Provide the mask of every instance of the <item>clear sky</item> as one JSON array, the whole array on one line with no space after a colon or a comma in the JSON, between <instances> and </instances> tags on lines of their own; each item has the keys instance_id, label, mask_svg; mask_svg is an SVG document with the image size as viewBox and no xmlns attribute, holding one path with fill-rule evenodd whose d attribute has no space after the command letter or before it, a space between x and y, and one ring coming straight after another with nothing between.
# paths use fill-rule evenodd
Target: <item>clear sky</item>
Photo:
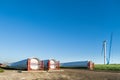
<instances>
[{"instance_id":1,"label":"clear sky","mask_svg":"<svg viewBox=\"0 0 120 80\"><path fill-rule=\"evenodd\" d=\"M120 1L118 0L0 0L0 61L3 62L8 62L17 61L26 58L33 57L37 57L41 59L45 59L54 58L61 61L61 62L74 61L78 61L91 60L96 63L103 63L103 55L101 55L102 43L105 40L107 40L107 47L109 47L110 35L112 31L113 33L113 40L111 58L111 63L120 63L120 9Z\"/></svg>"}]
</instances>

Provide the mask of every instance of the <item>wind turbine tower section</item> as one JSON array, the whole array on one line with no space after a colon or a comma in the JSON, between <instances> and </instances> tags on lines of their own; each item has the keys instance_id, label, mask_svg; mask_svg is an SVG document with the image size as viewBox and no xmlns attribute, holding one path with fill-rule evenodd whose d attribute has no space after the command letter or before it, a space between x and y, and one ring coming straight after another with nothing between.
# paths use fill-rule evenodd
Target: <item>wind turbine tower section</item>
<instances>
[{"instance_id":1,"label":"wind turbine tower section","mask_svg":"<svg viewBox=\"0 0 120 80\"><path fill-rule=\"evenodd\" d=\"M103 41L103 45L104 51L104 64L106 64L106 41L107 40Z\"/></svg>"}]
</instances>

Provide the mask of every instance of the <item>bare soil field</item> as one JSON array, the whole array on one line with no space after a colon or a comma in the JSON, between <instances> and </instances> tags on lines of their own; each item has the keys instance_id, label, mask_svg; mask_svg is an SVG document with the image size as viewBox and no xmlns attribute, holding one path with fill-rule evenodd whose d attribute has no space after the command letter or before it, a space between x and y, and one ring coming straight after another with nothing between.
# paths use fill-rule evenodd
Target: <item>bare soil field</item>
<instances>
[{"instance_id":1,"label":"bare soil field","mask_svg":"<svg viewBox=\"0 0 120 80\"><path fill-rule=\"evenodd\" d=\"M5 72L1 73L0 74L0 80L120 80L120 73L118 72L105 72L99 71L101 72L97 71L82 70L80 69L64 69L64 71L58 72L60 71L52 72L20 72L16 70L5 70Z\"/></svg>"}]
</instances>

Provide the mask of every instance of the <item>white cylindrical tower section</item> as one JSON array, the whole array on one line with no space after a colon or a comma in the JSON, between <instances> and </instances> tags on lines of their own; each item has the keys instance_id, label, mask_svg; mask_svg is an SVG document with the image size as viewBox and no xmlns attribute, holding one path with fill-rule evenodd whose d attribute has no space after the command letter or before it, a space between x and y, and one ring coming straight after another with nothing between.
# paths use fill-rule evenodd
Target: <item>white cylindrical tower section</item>
<instances>
[{"instance_id":1,"label":"white cylindrical tower section","mask_svg":"<svg viewBox=\"0 0 120 80\"><path fill-rule=\"evenodd\" d=\"M35 58L31 58L33 59L30 59L30 69L35 70L39 70L39 65L40 67L39 62L39 60Z\"/></svg>"},{"instance_id":2,"label":"white cylindrical tower section","mask_svg":"<svg viewBox=\"0 0 120 80\"><path fill-rule=\"evenodd\" d=\"M59 61L57 61L54 59L50 59L46 60L43 60L44 64L44 69L50 70L54 70L59 69Z\"/></svg>"},{"instance_id":3,"label":"white cylindrical tower section","mask_svg":"<svg viewBox=\"0 0 120 80\"><path fill-rule=\"evenodd\" d=\"M27 71L32 70L43 70L43 65L44 67L43 62L44 61L42 61L37 58L27 58L29 59L25 59L17 62L10 63L8 66L8 68L18 69L23 70L24 69L25 70L29 70Z\"/></svg>"},{"instance_id":4,"label":"white cylindrical tower section","mask_svg":"<svg viewBox=\"0 0 120 80\"><path fill-rule=\"evenodd\" d=\"M91 70L93 70L94 66L94 63L91 61L77 61L73 62L70 62L62 63L61 62L60 67L67 68L87 68Z\"/></svg>"}]
</instances>

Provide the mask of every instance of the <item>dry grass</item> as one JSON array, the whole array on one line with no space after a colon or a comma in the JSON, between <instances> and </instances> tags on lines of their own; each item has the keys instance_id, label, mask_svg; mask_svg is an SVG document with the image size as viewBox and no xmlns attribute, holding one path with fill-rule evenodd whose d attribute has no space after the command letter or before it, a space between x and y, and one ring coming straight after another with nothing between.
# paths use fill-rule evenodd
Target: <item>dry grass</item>
<instances>
[{"instance_id":1,"label":"dry grass","mask_svg":"<svg viewBox=\"0 0 120 80\"><path fill-rule=\"evenodd\" d=\"M22 72L22 73L15 70L5 70L5 72L1 73L0 74L0 80L120 80L120 73L103 72L98 72L86 70L74 69L65 69L64 71L58 72L59 71L55 72Z\"/></svg>"}]
</instances>

